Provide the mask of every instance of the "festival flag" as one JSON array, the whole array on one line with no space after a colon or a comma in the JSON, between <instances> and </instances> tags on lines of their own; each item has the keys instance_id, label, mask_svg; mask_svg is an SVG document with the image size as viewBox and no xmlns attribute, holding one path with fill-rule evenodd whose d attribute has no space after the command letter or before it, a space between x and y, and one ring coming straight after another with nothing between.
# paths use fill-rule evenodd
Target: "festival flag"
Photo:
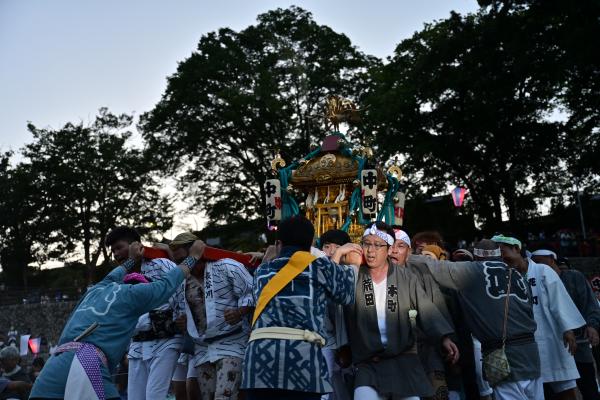
<instances>
[{"instance_id":1,"label":"festival flag","mask_svg":"<svg viewBox=\"0 0 600 400\"><path fill-rule=\"evenodd\" d=\"M28 353L28 343L31 335L22 335L20 338L20 355L22 356L26 356Z\"/></svg>"}]
</instances>

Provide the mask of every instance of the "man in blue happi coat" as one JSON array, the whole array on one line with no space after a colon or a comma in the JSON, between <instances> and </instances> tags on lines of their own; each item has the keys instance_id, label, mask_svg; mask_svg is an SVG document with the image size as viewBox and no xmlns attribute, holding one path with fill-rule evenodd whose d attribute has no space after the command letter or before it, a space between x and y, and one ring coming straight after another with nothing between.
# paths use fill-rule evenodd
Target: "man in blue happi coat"
<instances>
[{"instance_id":1,"label":"man in blue happi coat","mask_svg":"<svg viewBox=\"0 0 600 400\"><path fill-rule=\"evenodd\" d=\"M45 365L34 385L31 394L31 399L50 399L63 398L69 400L119 399L119 395L111 379L111 374L124 355L140 315L144 314L166 302L189 274L203 254L205 246L202 241L196 241L190 249L190 255L177 267L150 283L136 285L123 283L124 278L142 258L143 249L140 243L134 242L129 247L129 258L111 272L100 282L89 289L75 309L64 327L57 350Z\"/></svg>"}]
</instances>

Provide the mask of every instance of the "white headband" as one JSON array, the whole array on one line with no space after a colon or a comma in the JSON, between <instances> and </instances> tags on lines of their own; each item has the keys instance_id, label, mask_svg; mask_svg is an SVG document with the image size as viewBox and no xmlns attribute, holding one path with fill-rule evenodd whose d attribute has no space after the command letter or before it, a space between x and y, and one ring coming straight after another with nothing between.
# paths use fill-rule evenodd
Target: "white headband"
<instances>
[{"instance_id":1,"label":"white headband","mask_svg":"<svg viewBox=\"0 0 600 400\"><path fill-rule=\"evenodd\" d=\"M478 257L486 258L493 257L499 257L501 256L501 252L500 248L495 249L491 250L487 250L476 248L473 249L473 254Z\"/></svg>"},{"instance_id":2,"label":"white headband","mask_svg":"<svg viewBox=\"0 0 600 400\"><path fill-rule=\"evenodd\" d=\"M398 229L394 229L395 237L396 240L398 240L402 241L408 245L408 247L411 247L411 243L410 239L408 235L405 231Z\"/></svg>"},{"instance_id":3,"label":"white headband","mask_svg":"<svg viewBox=\"0 0 600 400\"><path fill-rule=\"evenodd\" d=\"M383 240L391 247L394 243L395 239L390 235L386 232L380 230L378 230L374 223L371 227L366 229L363 235L363 237L370 235L375 235L382 239Z\"/></svg>"},{"instance_id":4,"label":"white headband","mask_svg":"<svg viewBox=\"0 0 600 400\"><path fill-rule=\"evenodd\" d=\"M549 250L543 249L539 249L541 250L537 250L531 253L531 256L549 256L553 258L555 261L557 258L557 254L554 252Z\"/></svg>"}]
</instances>

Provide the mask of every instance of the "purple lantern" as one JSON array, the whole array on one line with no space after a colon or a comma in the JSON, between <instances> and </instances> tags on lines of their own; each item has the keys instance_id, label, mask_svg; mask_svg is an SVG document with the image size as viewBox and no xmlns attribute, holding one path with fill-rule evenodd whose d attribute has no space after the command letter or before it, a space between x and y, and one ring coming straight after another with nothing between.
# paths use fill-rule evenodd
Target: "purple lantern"
<instances>
[{"instance_id":1,"label":"purple lantern","mask_svg":"<svg viewBox=\"0 0 600 400\"><path fill-rule=\"evenodd\" d=\"M456 188L452 190L451 194L453 199L454 206L457 207L462 207L466 193L466 189L462 187L456 187Z\"/></svg>"}]
</instances>

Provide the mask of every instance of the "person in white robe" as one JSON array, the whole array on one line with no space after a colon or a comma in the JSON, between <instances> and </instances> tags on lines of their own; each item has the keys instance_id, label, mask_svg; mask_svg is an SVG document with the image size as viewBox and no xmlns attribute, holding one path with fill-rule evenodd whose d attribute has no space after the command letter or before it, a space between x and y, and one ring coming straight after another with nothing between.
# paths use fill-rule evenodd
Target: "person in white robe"
<instances>
[{"instance_id":1,"label":"person in white robe","mask_svg":"<svg viewBox=\"0 0 600 400\"><path fill-rule=\"evenodd\" d=\"M252 286L254 280L244 265L231 259L223 259L216 261L207 261L201 260L193 275L188 278L185 289L187 332L195 341L195 355L189 359L190 368L195 368L200 390L200 397L217 400L233 398L237 398L241 381L242 363L250 332L249 314L253 309ZM192 233L184 233L176 237L170 245L175 260L186 256L186 247L197 239Z\"/></svg>"},{"instance_id":2,"label":"person in white robe","mask_svg":"<svg viewBox=\"0 0 600 400\"><path fill-rule=\"evenodd\" d=\"M538 264L529 259L523 258L521 254L521 242L517 239L501 235L497 235L491 239L500 245L503 259L510 266L515 268L526 277L531 289L533 302L534 317L537 324L535 336L540 355L542 378L546 392L554 394L556 399L576 399L576 380L580 377L573 357L577 346L574 330L587 324L570 297L560 278L552 268L543 264Z\"/></svg>"}]
</instances>

